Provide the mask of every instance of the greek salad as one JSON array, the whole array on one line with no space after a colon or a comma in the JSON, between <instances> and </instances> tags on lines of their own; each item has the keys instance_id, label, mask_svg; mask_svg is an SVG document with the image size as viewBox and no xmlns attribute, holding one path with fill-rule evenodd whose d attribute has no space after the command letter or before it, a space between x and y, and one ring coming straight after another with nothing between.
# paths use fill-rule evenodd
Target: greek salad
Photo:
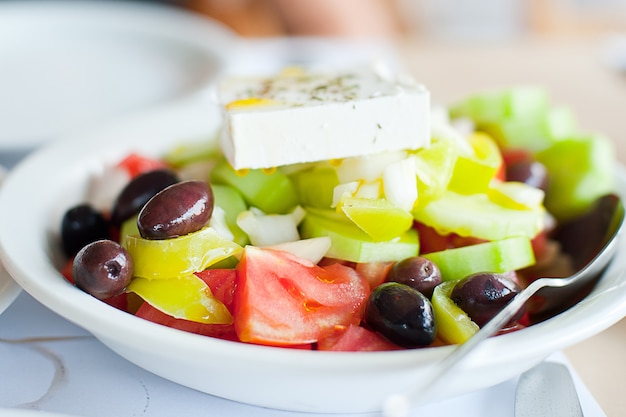
<instances>
[{"instance_id":1,"label":"greek salad","mask_svg":"<svg viewBox=\"0 0 626 417\"><path fill-rule=\"evenodd\" d=\"M522 288L539 276L567 276L574 268L570 254L564 253L552 234L563 224L588 213L599 199L613 191L614 158L609 139L579 130L570 111L551 103L545 90L532 87L516 87L500 91L479 93L444 108L432 109L430 116L430 141L426 146L261 168L234 168L215 144L180 144L158 159L133 152L91 180L90 198L66 211L60 227L61 244L68 260L62 272L70 283L106 303L147 320L189 332L238 342L299 349L352 351L421 348L464 342L495 314ZM533 324L533 306L529 304L503 331L515 331Z\"/></svg>"}]
</instances>

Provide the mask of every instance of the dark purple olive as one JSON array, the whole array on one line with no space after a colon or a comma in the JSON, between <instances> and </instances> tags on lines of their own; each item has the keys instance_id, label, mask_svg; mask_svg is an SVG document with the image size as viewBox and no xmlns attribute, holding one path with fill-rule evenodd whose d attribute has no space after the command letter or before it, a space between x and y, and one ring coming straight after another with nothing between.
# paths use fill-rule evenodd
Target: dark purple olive
<instances>
[{"instance_id":1,"label":"dark purple olive","mask_svg":"<svg viewBox=\"0 0 626 417\"><path fill-rule=\"evenodd\" d=\"M64 215L61 226L61 239L64 252L69 258L73 257L82 247L96 240L105 239L109 237L109 224L99 211L87 204L80 204L69 209Z\"/></svg>"},{"instance_id":2,"label":"dark purple olive","mask_svg":"<svg viewBox=\"0 0 626 417\"><path fill-rule=\"evenodd\" d=\"M533 187L546 191L548 186L548 175L547 168L541 163L532 159L524 159L517 161L515 161L506 166L506 179L509 181L513 181L522 182Z\"/></svg>"},{"instance_id":3,"label":"dark purple olive","mask_svg":"<svg viewBox=\"0 0 626 417\"><path fill-rule=\"evenodd\" d=\"M114 225L118 226L126 220L137 214L146 203L155 195L160 191L169 186L180 181L173 171L168 169L159 169L140 174L128 183L118 196L113 206L111 217L111 221Z\"/></svg>"},{"instance_id":4,"label":"dark purple olive","mask_svg":"<svg viewBox=\"0 0 626 417\"><path fill-rule=\"evenodd\" d=\"M387 274L386 281L391 282L398 282L409 286L417 290L430 299L435 287L442 282L441 272L436 264L426 258L417 256L407 258L394 264Z\"/></svg>"},{"instance_id":5,"label":"dark purple olive","mask_svg":"<svg viewBox=\"0 0 626 417\"><path fill-rule=\"evenodd\" d=\"M450 297L478 326L482 327L509 303L520 291L520 287L512 280L506 276L501 274L485 273L477 273L464 278L457 283L451 293ZM516 323L524 313L523 309L504 327L508 327Z\"/></svg>"},{"instance_id":6,"label":"dark purple olive","mask_svg":"<svg viewBox=\"0 0 626 417\"><path fill-rule=\"evenodd\" d=\"M72 267L72 275L76 286L95 297L102 300L121 294L132 278L134 267L132 259L126 250L116 242L109 240L100 240L88 244L79 251L74 259Z\"/></svg>"},{"instance_id":7,"label":"dark purple olive","mask_svg":"<svg viewBox=\"0 0 626 417\"><path fill-rule=\"evenodd\" d=\"M559 244L562 253L566 255L569 261L567 265L575 270L579 270L589 263L607 242L607 240L612 234L606 231L613 231L622 212L621 199L617 194L607 194L596 199L587 211L575 217L559 223L550 237ZM604 271L599 271L589 280L585 279L566 288L543 288L534 298L537 302L528 305L528 311L534 320L541 321L561 312L577 303L588 295Z\"/></svg>"},{"instance_id":8,"label":"dark purple olive","mask_svg":"<svg viewBox=\"0 0 626 417\"><path fill-rule=\"evenodd\" d=\"M185 235L199 230L207 224L211 217L214 204L214 198L212 190L207 182L194 180L181 182L170 186L162 190L146 203L139 214L137 223L141 236L147 239L167 239Z\"/></svg>"},{"instance_id":9,"label":"dark purple olive","mask_svg":"<svg viewBox=\"0 0 626 417\"><path fill-rule=\"evenodd\" d=\"M364 320L369 327L399 346L410 348L428 346L434 341L436 334L435 320L432 306L429 300L418 291L406 285L394 282L388 282L380 285L372 291L367 301L364 316Z\"/></svg>"},{"instance_id":10,"label":"dark purple olive","mask_svg":"<svg viewBox=\"0 0 626 417\"><path fill-rule=\"evenodd\" d=\"M614 220L615 207L619 202L619 197L614 194L607 194L596 199L588 210L582 214L559 224L552 236L554 240L558 241L561 246L561 250L571 256L574 266L576 270L580 269L592 260L592 259L606 243L606 231L610 229L610 225Z\"/></svg>"}]
</instances>

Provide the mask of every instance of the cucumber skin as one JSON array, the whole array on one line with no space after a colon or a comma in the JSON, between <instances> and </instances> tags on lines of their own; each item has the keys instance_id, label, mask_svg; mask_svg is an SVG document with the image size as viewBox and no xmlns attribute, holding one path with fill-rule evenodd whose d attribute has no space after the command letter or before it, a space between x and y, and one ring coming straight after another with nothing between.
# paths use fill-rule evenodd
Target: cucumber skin
<instances>
[{"instance_id":1,"label":"cucumber skin","mask_svg":"<svg viewBox=\"0 0 626 417\"><path fill-rule=\"evenodd\" d=\"M503 273L520 269L536 263L530 238L520 236L496 241L487 242L469 246L445 250L422 255L436 264L440 269L443 281L456 281L462 279L471 274L480 272Z\"/></svg>"}]
</instances>

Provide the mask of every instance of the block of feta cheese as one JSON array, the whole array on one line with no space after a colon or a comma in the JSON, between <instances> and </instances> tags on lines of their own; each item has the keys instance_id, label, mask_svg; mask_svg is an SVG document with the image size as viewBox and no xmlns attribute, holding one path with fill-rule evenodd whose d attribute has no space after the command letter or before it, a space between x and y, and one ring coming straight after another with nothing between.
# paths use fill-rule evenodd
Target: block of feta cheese
<instances>
[{"instance_id":1,"label":"block of feta cheese","mask_svg":"<svg viewBox=\"0 0 626 417\"><path fill-rule=\"evenodd\" d=\"M332 73L310 73L296 69L286 70L274 77L231 76L221 81L218 87L219 100L224 112L224 123L221 139L221 148L234 169L268 168L291 164L343 158L406 149L415 149L429 145L430 139L430 127L429 123L430 95L426 88L412 79L386 76L374 68Z\"/></svg>"}]
</instances>

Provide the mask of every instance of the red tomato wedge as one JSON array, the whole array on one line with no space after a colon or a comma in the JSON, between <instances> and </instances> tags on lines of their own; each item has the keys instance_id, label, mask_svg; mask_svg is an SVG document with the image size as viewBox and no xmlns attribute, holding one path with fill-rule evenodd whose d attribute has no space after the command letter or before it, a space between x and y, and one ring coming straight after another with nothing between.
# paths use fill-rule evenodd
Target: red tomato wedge
<instances>
[{"instance_id":1,"label":"red tomato wedge","mask_svg":"<svg viewBox=\"0 0 626 417\"><path fill-rule=\"evenodd\" d=\"M163 168L167 166L167 164L161 160L148 157L135 153L131 153L125 158L117 164L117 166L127 171L129 175L133 178L141 173L157 169Z\"/></svg>"},{"instance_id":2,"label":"red tomato wedge","mask_svg":"<svg viewBox=\"0 0 626 417\"><path fill-rule=\"evenodd\" d=\"M544 257L546 253L548 242L548 235L546 231L542 231L531 240L532 246L536 259L540 259Z\"/></svg>"},{"instance_id":3,"label":"red tomato wedge","mask_svg":"<svg viewBox=\"0 0 626 417\"><path fill-rule=\"evenodd\" d=\"M237 284L234 296L234 327L241 341L268 345L283 346L311 343L315 342L338 326L346 326L360 323L362 306L369 293L369 285L366 279L351 268L337 264L321 267L282 251L247 246L237 269Z\"/></svg>"},{"instance_id":4,"label":"red tomato wedge","mask_svg":"<svg viewBox=\"0 0 626 417\"><path fill-rule=\"evenodd\" d=\"M375 332L360 326L354 325L350 325L345 329L341 329L337 334L321 339L318 343L318 350L345 351L379 351L398 350L402 348L392 343Z\"/></svg>"},{"instance_id":5,"label":"red tomato wedge","mask_svg":"<svg viewBox=\"0 0 626 417\"><path fill-rule=\"evenodd\" d=\"M532 152L526 149L516 148L518 149L507 149L502 151L503 164L505 167L516 163L531 160L533 157Z\"/></svg>"},{"instance_id":6,"label":"red tomato wedge","mask_svg":"<svg viewBox=\"0 0 626 417\"><path fill-rule=\"evenodd\" d=\"M204 281L211 290L213 296L223 303L232 314L233 308L233 302L236 280L236 269L208 269L194 274Z\"/></svg>"},{"instance_id":7,"label":"red tomato wedge","mask_svg":"<svg viewBox=\"0 0 626 417\"><path fill-rule=\"evenodd\" d=\"M371 262L369 263L360 263L355 266L355 270L360 274L366 278L369 284L371 289L374 289L385 281L389 271L393 266L396 262Z\"/></svg>"},{"instance_id":8,"label":"red tomato wedge","mask_svg":"<svg viewBox=\"0 0 626 417\"><path fill-rule=\"evenodd\" d=\"M485 242L485 240L473 237L463 237L453 233L446 235L439 234L435 229L420 222L415 222L414 227L418 232L420 244L420 254L425 254L433 252L444 251L442 250L467 246Z\"/></svg>"},{"instance_id":9,"label":"red tomato wedge","mask_svg":"<svg viewBox=\"0 0 626 417\"><path fill-rule=\"evenodd\" d=\"M124 293L102 300L106 303L120 310L124 311L128 311L129 307L128 294Z\"/></svg>"},{"instance_id":10,"label":"red tomato wedge","mask_svg":"<svg viewBox=\"0 0 626 417\"><path fill-rule=\"evenodd\" d=\"M238 340L232 324L227 325L223 324L207 324L175 318L160 311L145 301L135 314L138 317L163 325L188 332L234 341Z\"/></svg>"},{"instance_id":11,"label":"red tomato wedge","mask_svg":"<svg viewBox=\"0 0 626 417\"><path fill-rule=\"evenodd\" d=\"M62 268L61 271L62 276L70 283L73 285L75 284L73 277L73 271L72 273L73 263L73 258L67 261Z\"/></svg>"}]
</instances>

